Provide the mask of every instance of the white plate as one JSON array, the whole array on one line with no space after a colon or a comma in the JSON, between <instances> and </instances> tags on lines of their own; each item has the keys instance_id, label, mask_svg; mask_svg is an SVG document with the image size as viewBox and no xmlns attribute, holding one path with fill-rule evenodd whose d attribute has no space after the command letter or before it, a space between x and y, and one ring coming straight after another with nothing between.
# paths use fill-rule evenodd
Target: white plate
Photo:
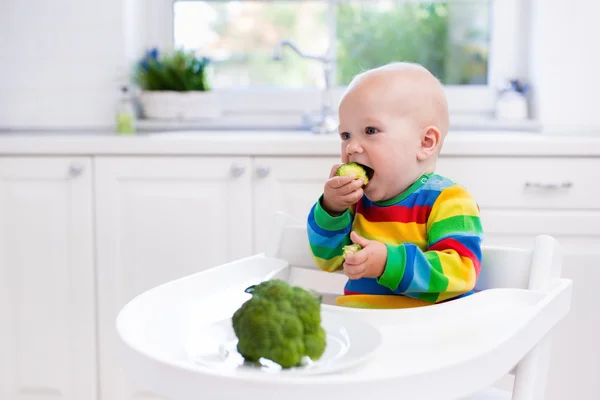
<instances>
[{"instance_id":1,"label":"white plate","mask_svg":"<svg viewBox=\"0 0 600 400\"><path fill-rule=\"evenodd\" d=\"M191 331L185 346L188 357L197 364L220 372L251 373L264 373L310 375L337 372L364 363L375 351L381 344L381 333L371 325L354 318L329 312L322 312L322 326L325 330L327 343L325 351L321 358L316 361L312 361L307 357L304 366L285 369L273 362L261 359L260 364L247 363L236 349L237 339L233 330L230 317L211 324L199 327L197 330Z\"/></svg>"}]
</instances>

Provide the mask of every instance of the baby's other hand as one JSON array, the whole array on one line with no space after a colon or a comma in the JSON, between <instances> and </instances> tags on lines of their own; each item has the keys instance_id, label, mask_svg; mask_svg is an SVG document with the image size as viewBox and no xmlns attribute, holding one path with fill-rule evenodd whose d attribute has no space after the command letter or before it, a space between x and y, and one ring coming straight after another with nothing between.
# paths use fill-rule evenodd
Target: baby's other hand
<instances>
[{"instance_id":1,"label":"baby's other hand","mask_svg":"<svg viewBox=\"0 0 600 400\"><path fill-rule=\"evenodd\" d=\"M360 245L362 249L354 254L348 255L345 259L343 266L344 272L350 279L354 280L366 277L371 277L375 278L379 277L383 274L387 260L387 249L386 245L378 241L365 239L352 231L350 235L352 242Z\"/></svg>"},{"instance_id":2,"label":"baby's other hand","mask_svg":"<svg viewBox=\"0 0 600 400\"><path fill-rule=\"evenodd\" d=\"M357 202L363 195L363 191L362 187L363 183L363 179L355 179L355 175L343 176L337 176L335 175L339 165L334 165L330 172L329 178L325 184L322 205L325 210L331 214L341 214L349 207Z\"/></svg>"}]
</instances>

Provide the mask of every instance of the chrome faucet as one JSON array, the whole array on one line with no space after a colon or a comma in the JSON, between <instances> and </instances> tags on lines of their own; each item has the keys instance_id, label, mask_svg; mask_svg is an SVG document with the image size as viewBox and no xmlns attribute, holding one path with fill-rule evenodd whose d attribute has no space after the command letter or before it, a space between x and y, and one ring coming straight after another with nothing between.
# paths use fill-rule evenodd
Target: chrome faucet
<instances>
[{"instance_id":1,"label":"chrome faucet","mask_svg":"<svg viewBox=\"0 0 600 400\"><path fill-rule=\"evenodd\" d=\"M331 89L332 84L333 64L334 59L326 55L322 56L311 55L303 53L292 40L282 40L277 42L273 50L273 54L272 59L278 61L283 59L283 50L285 46L289 47L303 58L319 61L323 64L325 85L322 95L322 104L320 112L317 116L308 115L304 117L310 122L312 132L322 134L337 133L338 127L338 122L336 114L333 108Z\"/></svg>"}]
</instances>

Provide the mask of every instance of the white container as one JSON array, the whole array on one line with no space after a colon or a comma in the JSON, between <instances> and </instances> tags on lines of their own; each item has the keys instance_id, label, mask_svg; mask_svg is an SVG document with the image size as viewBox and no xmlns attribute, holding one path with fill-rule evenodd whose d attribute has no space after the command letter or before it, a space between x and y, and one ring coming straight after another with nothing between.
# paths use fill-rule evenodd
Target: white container
<instances>
[{"instance_id":1,"label":"white container","mask_svg":"<svg viewBox=\"0 0 600 400\"><path fill-rule=\"evenodd\" d=\"M173 120L197 120L215 118L222 116L222 108L220 102L214 92L210 91L189 91L185 92L167 91L142 91L139 97L144 117L148 119Z\"/></svg>"},{"instance_id":2,"label":"white container","mask_svg":"<svg viewBox=\"0 0 600 400\"><path fill-rule=\"evenodd\" d=\"M522 94L514 91L508 91L498 96L496 106L496 118L502 120L524 120L528 118L528 106L526 97Z\"/></svg>"}]
</instances>

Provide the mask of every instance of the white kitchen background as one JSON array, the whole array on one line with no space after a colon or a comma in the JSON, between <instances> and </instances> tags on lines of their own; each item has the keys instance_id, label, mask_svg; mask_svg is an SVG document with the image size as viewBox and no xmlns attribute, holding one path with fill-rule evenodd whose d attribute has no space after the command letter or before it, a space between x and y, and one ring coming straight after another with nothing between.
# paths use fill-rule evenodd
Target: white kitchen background
<instances>
[{"instance_id":1,"label":"white kitchen background","mask_svg":"<svg viewBox=\"0 0 600 400\"><path fill-rule=\"evenodd\" d=\"M120 84L127 83L133 63L149 48L171 49L175 40L190 41L190 3L167 0L0 0L0 400L156 400L160 397L129 381L121 371L114 322L119 309L132 297L156 285L262 250L269 236L270 218L277 209L303 218L318 195L331 165L338 161L338 137L284 129L299 124L306 109L319 110L321 98L320 64L297 57L287 48L284 55L306 65L310 80L289 82L289 87L277 90L227 84L222 75L217 93L228 109L221 122L228 130L213 130L218 123L189 124L141 122L137 128L159 132L126 137L114 135ZM557 330L545 399L600 399L600 318L595 306L600 303L600 208L598 184L600 176L600 114L597 109L600 86L598 43L600 3L592 0L456 0L454 4L489 5L491 38L487 85L448 85L453 124L438 170L468 187L479 201L488 244L531 246L535 234L552 234L565 246L564 276L575 280L571 314ZM495 85L501 78L519 78L531 84L529 121L495 121ZM261 49L270 48L281 38L275 30ZM174 26L176 6L180 8L181 26ZM187 133L163 132L166 128L187 128ZM269 133L249 128L271 124ZM324 50L303 45L307 53Z\"/></svg>"}]
</instances>

